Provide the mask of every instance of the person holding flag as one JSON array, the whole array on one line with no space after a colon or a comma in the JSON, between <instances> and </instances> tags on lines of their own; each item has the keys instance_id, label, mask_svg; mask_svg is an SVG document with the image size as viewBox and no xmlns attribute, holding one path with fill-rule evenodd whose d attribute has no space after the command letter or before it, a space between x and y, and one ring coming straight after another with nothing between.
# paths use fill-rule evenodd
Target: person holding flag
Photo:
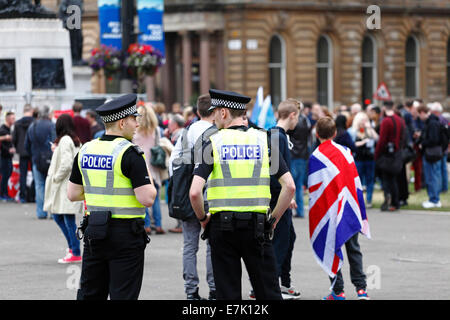
<instances>
[{"instance_id":1,"label":"person holding flag","mask_svg":"<svg viewBox=\"0 0 450 320\"><path fill-rule=\"evenodd\" d=\"M345 300L344 285L341 269L343 262L342 246L345 245L348 259L350 264L350 274L352 283L356 288L358 299L369 299L366 289L366 277L363 270L362 255L358 241L358 232L362 233L370 239L370 232L364 202L362 186L353 157L349 149L332 141L336 134L336 125L333 119L329 117L323 117L317 122L316 131L316 136L320 140L320 144L309 158L308 169L309 207L309 218L310 240L315 257L320 266L327 272L332 282L332 292L323 300Z\"/></svg>"}]
</instances>

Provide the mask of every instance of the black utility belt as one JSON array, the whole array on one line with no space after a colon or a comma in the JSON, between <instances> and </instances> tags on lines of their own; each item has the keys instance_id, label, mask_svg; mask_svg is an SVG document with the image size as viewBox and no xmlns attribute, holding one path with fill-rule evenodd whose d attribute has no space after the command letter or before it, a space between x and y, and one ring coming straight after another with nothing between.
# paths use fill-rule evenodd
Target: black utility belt
<instances>
[{"instance_id":1,"label":"black utility belt","mask_svg":"<svg viewBox=\"0 0 450 320\"><path fill-rule=\"evenodd\" d=\"M131 228L131 231L137 234L144 231L144 219L140 218L121 219L119 218L111 218L111 211L92 211L89 215L85 216L77 234L80 230L88 240L101 240L105 239L108 235L110 227L118 227ZM79 234L79 240L81 237Z\"/></svg>"},{"instance_id":2,"label":"black utility belt","mask_svg":"<svg viewBox=\"0 0 450 320\"><path fill-rule=\"evenodd\" d=\"M226 211L223 211L212 214L212 219L215 220L220 220L224 218L222 217L227 217L226 220L228 219L243 220L250 220L254 218L255 217L261 216L265 217L266 215L265 213L251 212L236 212Z\"/></svg>"}]
</instances>

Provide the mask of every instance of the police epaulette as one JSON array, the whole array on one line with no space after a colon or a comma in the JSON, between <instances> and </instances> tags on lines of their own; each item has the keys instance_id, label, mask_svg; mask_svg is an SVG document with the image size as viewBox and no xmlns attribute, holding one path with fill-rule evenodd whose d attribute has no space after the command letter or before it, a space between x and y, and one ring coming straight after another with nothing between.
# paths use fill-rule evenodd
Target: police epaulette
<instances>
[{"instance_id":1,"label":"police epaulette","mask_svg":"<svg viewBox=\"0 0 450 320\"><path fill-rule=\"evenodd\" d=\"M137 153L141 155L142 154L144 154L144 152L139 146L135 145L132 146L132 147Z\"/></svg>"}]
</instances>

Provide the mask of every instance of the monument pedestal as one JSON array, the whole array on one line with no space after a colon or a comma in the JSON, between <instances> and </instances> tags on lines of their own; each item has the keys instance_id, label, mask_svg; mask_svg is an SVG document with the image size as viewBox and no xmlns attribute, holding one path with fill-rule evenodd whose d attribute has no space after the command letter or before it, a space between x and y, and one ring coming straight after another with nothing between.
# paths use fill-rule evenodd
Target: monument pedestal
<instances>
[{"instance_id":1,"label":"monument pedestal","mask_svg":"<svg viewBox=\"0 0 450 320\"><path fill-rule=\"evenodd\" d=\"M88 66L74 66L72 67L73 79L73 92L77 94L92 94L91 85L92 69Z\"/></svg>"},{"instance_id":2,"label":"monument pedestal","mask_svg":"<svg viewBox=\"0 0 450 320\"><path fill-rule=\"evenodd\" d=\"M16 19L0 19L0 62L6 60L14 60L15 70L15 90L10 90L12 85L2 87L0 82L0 104L10 104L1 96L15 96L22 97L22 103L14 108L20 117L24 102L23 97L31 94L33 106L48 105L54 109L66 109L71 107L74 99L68 94L74 92L74 86L69 32L63 27L61 19L40 19L18 18Z\"/></svg>"}]
</instances>

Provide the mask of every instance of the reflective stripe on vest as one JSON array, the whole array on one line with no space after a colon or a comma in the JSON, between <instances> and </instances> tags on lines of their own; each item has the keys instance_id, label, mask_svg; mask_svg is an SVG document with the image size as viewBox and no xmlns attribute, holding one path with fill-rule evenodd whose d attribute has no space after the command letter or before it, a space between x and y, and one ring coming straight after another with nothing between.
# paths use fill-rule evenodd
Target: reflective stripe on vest
<instances>
[{"instance_id":1,"label":"reflective stripe on vest","mask_svg":"<svg viewBox=\"0 0 450 320\"><path fill-rule=\"evenodd\" d=\"M117 138L112 141L93 140L82 147L79 154L79 167L82 174L87 210L89 211L111 211L113 218L145 218L145 207L140 204L137 200L130 180L124 176L121 170L121 164L123 153L133 144L124 138Z\"/></svg>"},{"instance_id":2,"label":"reflective stripe on vest","mask_svg":"<svg viewBox=\"0 0 450 320\"><path fill-rule=\"evenodd\" d=\"M211 137L214 161L214 167L207 183L208 188L207 195L210 213L225 211L252 212L266 213L269 206L271 197L270 188L269 158L268 153L267 134L254 129L250 129L246 132L237 130L223 129Z\"/></svg>"}]
</instances>

